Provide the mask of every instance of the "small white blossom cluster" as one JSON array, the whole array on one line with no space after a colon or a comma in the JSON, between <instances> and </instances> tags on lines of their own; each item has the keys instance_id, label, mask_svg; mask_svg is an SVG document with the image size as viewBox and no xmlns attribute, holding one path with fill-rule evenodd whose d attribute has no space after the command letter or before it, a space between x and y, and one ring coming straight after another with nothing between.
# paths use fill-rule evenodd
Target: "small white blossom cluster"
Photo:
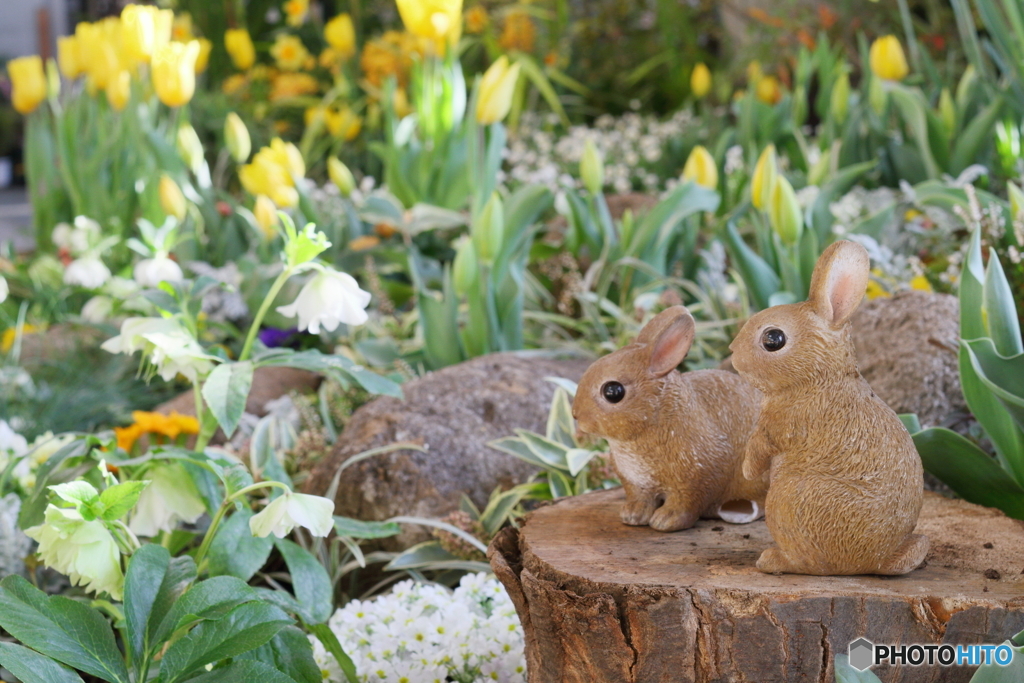
<instances>
[{"instance_id":1,"label":"small white blossom cluster","mask_svg":"<svg viewBox=\"0 0 1024 683\"><path fill-rule=\"evenodd\" d=\"M520 183L538 183L565 188L582 186L578 180L578 169L586 141L591 139L604 160L605 189L623 193L636 189L650 192L662 189L664 179L657 166L669 141L680 137L698 123L691 111L681 110L664 122L655 117L631 113L618 117L603 115L596 119L593 127L578 125L562 132L556 115L524 114L517 130L510 138L505 158L508 171L502 179ZM669 169L672 176L681 169Z\"/></svg>"},{"instance_id":2,"label":"small white blossom cluster","mask_svg":"<svg viewBox=\"0 0 1024 683\"><path fill-rule=\"evenodd\" d=\"M18 495L12 492L5 496L0 496L0 579L10 575L19 575L24 573L24 559L29 553L32 541L22 532L17 523L21 505L21 501Z\"/></svg>"},{"instance_id":3,"label":"small white blossom cluster","mask_svg":"<svg viewBox=\"0 0 1024 683\"><path fill-rule=\"evenodd\" d=\"M491 681L518 683L526 680L523 631L511 600L499 582L485 573L466 575L453 593L439 586L408 581L397 584L391 592L368 601L353 601L335 613L329 623L346 653L352 658L361 682L368 683L442 683L449 680L465 683L485 683ZM315 637L311 637L315 657L326 680L341 683L344 678L334 659Z\"/></svg>"}]
</instances>

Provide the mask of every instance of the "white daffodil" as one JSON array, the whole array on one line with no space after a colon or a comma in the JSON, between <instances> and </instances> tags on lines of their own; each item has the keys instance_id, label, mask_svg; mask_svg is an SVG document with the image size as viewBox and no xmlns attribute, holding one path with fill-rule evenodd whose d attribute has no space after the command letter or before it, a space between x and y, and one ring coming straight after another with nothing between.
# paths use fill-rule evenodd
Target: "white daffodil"
<instances>
[{"instance_id":1,"label":"white daffodil","mask_svg":"<svg viewBox=\"0 0 1024 683\"><path fill-rule=\"evenodd\" d=\"M7 298L9 294L9 289L8 284L6 280L3 276L0 276L0 303L4 302Z\"/></svg>"},{"instance_id":2,"label":"white daffodil","mask_svg":"<svg viewBox=\"0 0 1024 683\"><path fill-rule=\"evenodd\" d=\"M87 289L97 289L103 286L111 277L111 273L108 267L98 258L94 256L84 256L71 262L67 267L64 273L63 280L64 284L83 287Z\"/></svg>"},{"instance_id":3,"label":"white daffodil","mask_svg":"<svg viewBox=\"0 0 1024 683\"><path fill-rule=\"evenodd\" d=\"M180 522L193 523L207 511L191 477L180 464L170 463L156 466L146 471L145 478L151 482L142 492L134 510L129 527L138 536L152 537L161 531L172 532Z\"/></svg>"},{"instance_id":4,"label":"white daffodil","mask_svg":"<svg viewBox=\"0 0 1024 683\"><path fill-rule=\"evenodd\" d=\"M118 546L110 532L101 520L85 521L77 510L68 508L59 508L52 504L47 507L43 524L25 530L25 534L39 543L38 553L43 563L69 577L73 585L83 585L87 591L98 593L106 591L114 600L121 600L123 591L123 577Z\"/></svg>"},{"instance_id":5,"label":"white daffodil","mask_svg":"<svg viewBox=\"0 0 1024 683\"><path fill-rule=\"evenodd\" d=\"M184 279L184 273L177 263L163 254L158 254L156 257L142 260L136 264L133 270L133 278L141 287L157 287L160 283L165 281L173 283L177 283Z\"/></svg>"},{"instance_id":6,"label":"white daffodil","mask_svg":"<svg viewBox=\"0 0 1024 683\"><path fill-rule=\"evenodd\" d=\"M364 309L370 302L371 294L361 289L355 279L348 274L330 269L323 269L305 284L292 304L277 308L278 312L289 317L299 317L298 327L317 335L322 327L328 331L334 331L341 322L350 325L361 325L367 321L368 316Z\"/></svg>"},{"instance_id":7,"label":"white daffodil","mask_svg":"<svg viewBox=\"0 0 1024 683\"><path fill-rule=\"evenodd\" d=\"M169 381L180 373L193 382L208 373L218 359L206 353L194 338L173 318L128 318L122 324L121 333L103 343L100 348L112 353L124 353L129 355L141 350L165 381Z\"/></svg>"},{"instance_id":8,"label":"white daffodil","mask_svg":"<svg viewBox=\"0 0 1024 683\"><path fill-rule=\"evenodd\" d=\"M295 493L289 491L272 501L259 513L250 518L250 530L254 536L265 537L272 533L279 538L283 538L289 534L295 526L301 526L309 530L314 536L323 537L328 535L333 527L334 502L324 497Z\"/></svg>"},{"instance_id":9,"label":"white daffodil","mask_svg":"<svg viewBox=\"0 0 1024 683\"><path fill-rule=\"evenodd\" d=\"M88 300L84 305L80 314L81 318L85 321L94 324L100 324L107 320L111 315L113 311L113 300L109 297L105 295L97 295Z\"/></svg>"}]
</instances>

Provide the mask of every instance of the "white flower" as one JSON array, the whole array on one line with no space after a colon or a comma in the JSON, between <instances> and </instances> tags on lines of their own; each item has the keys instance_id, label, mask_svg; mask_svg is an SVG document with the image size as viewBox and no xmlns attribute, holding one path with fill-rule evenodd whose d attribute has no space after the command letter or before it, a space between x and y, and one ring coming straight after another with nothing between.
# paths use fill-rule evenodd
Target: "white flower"
<instances>
[{"instance_id":1,"label":"white flower","mask_svg":"<svg viewBox=\"0 0 1024 683\"><path fill-rule=\"evenodd\" d=\"M130 355L141 349L165 381L169 381L180 373L193 382L208 373L219 359L206 353L195 339L173 318L128 318L122 324L121 333L103 343L100 348L112 353L124 353Z\"/></svg>"},{"instance_id":2,"label":"white flower","mask_svg":"<svg viewBox=\"0 0 1024 683\"><path fill-rule=\"evenodd\" d=\"M111 277L111 272L101 260L94 256L85 256L71 262L67 267L64 273L63 280L65 284L81 286L87 289L97 289L103 286Z\"/></svg>"},{"instance_id":3,"label":"white flower","mask_svg":"<svg viewBox=\"0 0 1024 683\"><path fill-rule=\"evenodd\" d=\"M319 334L321 326L328 331L334 331L341 322L350 325L361 325L367 321L368 316L364 309L370 303L371 294L361 289L355 279L345 273L325 268L305 284L292 304L277 309L282 315L299 318L298 327L313 334Z\"/></svg>"},{"instance_id":4,"label":"white flower","mask_svg":"<svg viewBox=\"0 0 1024 683\"><path fill-rule=\"evenodd\" d=\"M123 583L119 550L114 539L101 520L85 521L77 510L57 507L51 504L47 507L43 524L27 529L25 534L39 543L38 553L44 564L69 576L73 585L83 585L88 592L106 592L115 600L122 599Z\"/></svg>"},{"instance_id":5,"label":"white flower","mask_svg":"<svg viewBox=\"0 0 1024 683\"><path fill-rule=\"evenodd\" d=\"M161 531L172 532L181 521L192 524L207 511L191 477L179 463L156 465L145 473L145 478L151 482L142 492L134 510L129 527L135 535L152 537Z\"/></svg>"},{"instance_id":6,"label":"white flower","mask_svg":"<svg viewBox=\"0 0 1024 683\"><path fill-rule=\"evenodd\" d=\"M117 276L111 278L104 289L105 292L115 299L124 300L130 299L138 294L140 289L137 283L131 279Z\"/></svg>"},{"instance_id":7,"label":"white flower","mask_svg":"<svg viewBox=\"0 0 1024 683\"><path fill-rule=\"evenodd\" d=\"M99 241L101 234L101 227L97 222L84 216L77 216L74 222L74 226L62 222L55 226L51 234L51 239L56 247L66 250L74 256L82 255L94 244Z\"/></svg>"},{"instance_id":8,"label":"white flower","mask_svg":"<svg viewBox=\"0 0 1024 683\"><path fill-rule=\"evenodd\" d=\"M184 279L183 271L176 262L164 255L158 255L154 258L142 260L136 264L133 270L133 278L141 287L157 287L160 283L165 281L173 283L177 283Z\"/></svg>"},{"instance_id":9,"label":"white flower","mask_svg":"<svg viewBox=\"0 0 1024 683\"><path fill-rule=\"evenodd\" d=\"M97 295L88 300L83 307L80 314L81 318L87 322L94 324L98 324L103 322L109 318L113 311L113 301L110 297L103 295Z\"/></svg>"},{"instance_id":10,"label":"white flower","mask_svg":"<svg viewBox=\"0 0 1024 683\"><path fill-rule=\"evenodd\" d=\"M9 294L9 289L8 284L6 280L3 276L0 276L0 303L6 300Z\"/></svg>"},{"instance_id":11,"label":"white flower","mask_svg":"<svg viewBox=\"0 0 1024 683\"><path fill-rule=\"evenodd\" d=\"M249 519L250 530L254 536L265 537L272 533L279 538L283 538L289 534L295 526L301 526L308 529L315 536L323 537L328 535L333 528L334 502L324 497L296 493L288 491L271 502L260 512Z\"/></svg>"},{"instance_id":12,"label":"white flower","mask_svg":"<svg viewBox=\"0 0 1024 683\"><path fill-rule=\"evenodd\" d=\"M28 450L28 444L26 438L16 433L6 420L0 420L0 473L5 469L12 458L18 458L25 454Z\"/></svg>"},{"instance_id":13,"label":"white flower","mask_svg":"<svg viewBox=\"0 0 1024 683\"><path fill-rule=\"evenodd\" d=\"M58 436L49 431L36 437L28 449L27 457L16 466L13 473L19 484L24 491L30 491L36 486L36 472L40 466L59 450L76 439L75 434L65 434Z\"/></svg>"}]
</instances>

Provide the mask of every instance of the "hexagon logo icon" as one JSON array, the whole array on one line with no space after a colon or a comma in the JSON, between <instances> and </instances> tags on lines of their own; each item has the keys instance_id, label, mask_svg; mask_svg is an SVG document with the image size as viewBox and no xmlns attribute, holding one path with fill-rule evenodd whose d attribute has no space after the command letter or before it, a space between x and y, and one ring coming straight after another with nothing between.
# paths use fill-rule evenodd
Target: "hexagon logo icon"
<instances>
[{"instance_id":1,"label":"hexagon logo icon","mask_svg":"<svg viewBox=\"0 0 1024 683\"><path fill-rule=\"evenodd\" d=\"M863 671L867 669L872 665L873 661L874 644L866 639L862 637L850 643L848 653L850 666L859 671Z\"/></svg>"}]
</instances>

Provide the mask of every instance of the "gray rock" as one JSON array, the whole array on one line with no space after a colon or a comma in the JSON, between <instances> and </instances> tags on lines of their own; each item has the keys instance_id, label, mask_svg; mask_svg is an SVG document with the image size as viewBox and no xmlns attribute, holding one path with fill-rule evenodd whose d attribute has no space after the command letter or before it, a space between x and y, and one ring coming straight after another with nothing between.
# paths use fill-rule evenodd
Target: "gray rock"
<instances>
[{"instance_id":1,"label":"gray rock","mask_svg":"<svg viewBox=\"0 0 1024 683\"><path fill-rule=\"evenodd\" d=\"M336 497L336 514L367 520L382 520L399 514L438 518L455 510L464 492L481 508L496 487L509 487L527 480L536 469L521 460L487 447L489 441L514 434L516 427L543 433L555 386L543 379L555 375L578 381L590 362L585 360L557 360L525 354L505 353L481 357L428 374L404 385L405 400L382 396L356 410L331 453L316 464L303 487L308 493L325 494L340 464L350 457L367 450L402 441L423 445L425 452L406 450L380 455L350 466L342 473ZM430 537L427 529L406 525L402 535L385 543L388 548L403 548Z\"/></svg>"},{"instance_id":2,"label":"gray rock","mask_svg":"<svg viewBox=\"0 0 1024 683\"><path fill-rule=\"evenodd\" d=\"M853 335L860 372L878 395L897 413L916 413L923 426L953 426L962 421L968 410L960 386L957 355L959 332L959 314L958 301L954 296L913 291L900 293L891 298L879 298L863 303L852 318Z\"/></svg>"},{"instance_id":3,"label":"gray rock","mask_svg":"<svg viewBox=\"0 0 1024 683\"><path fill-rule=\"evenodd\" d=\"M24 559L29 554L33 541L21 531L17 523L21 502L17 494L10 493L0 499L0 579L9 575L24 575L25 571Z\"/></svg>"}]
</instances>

